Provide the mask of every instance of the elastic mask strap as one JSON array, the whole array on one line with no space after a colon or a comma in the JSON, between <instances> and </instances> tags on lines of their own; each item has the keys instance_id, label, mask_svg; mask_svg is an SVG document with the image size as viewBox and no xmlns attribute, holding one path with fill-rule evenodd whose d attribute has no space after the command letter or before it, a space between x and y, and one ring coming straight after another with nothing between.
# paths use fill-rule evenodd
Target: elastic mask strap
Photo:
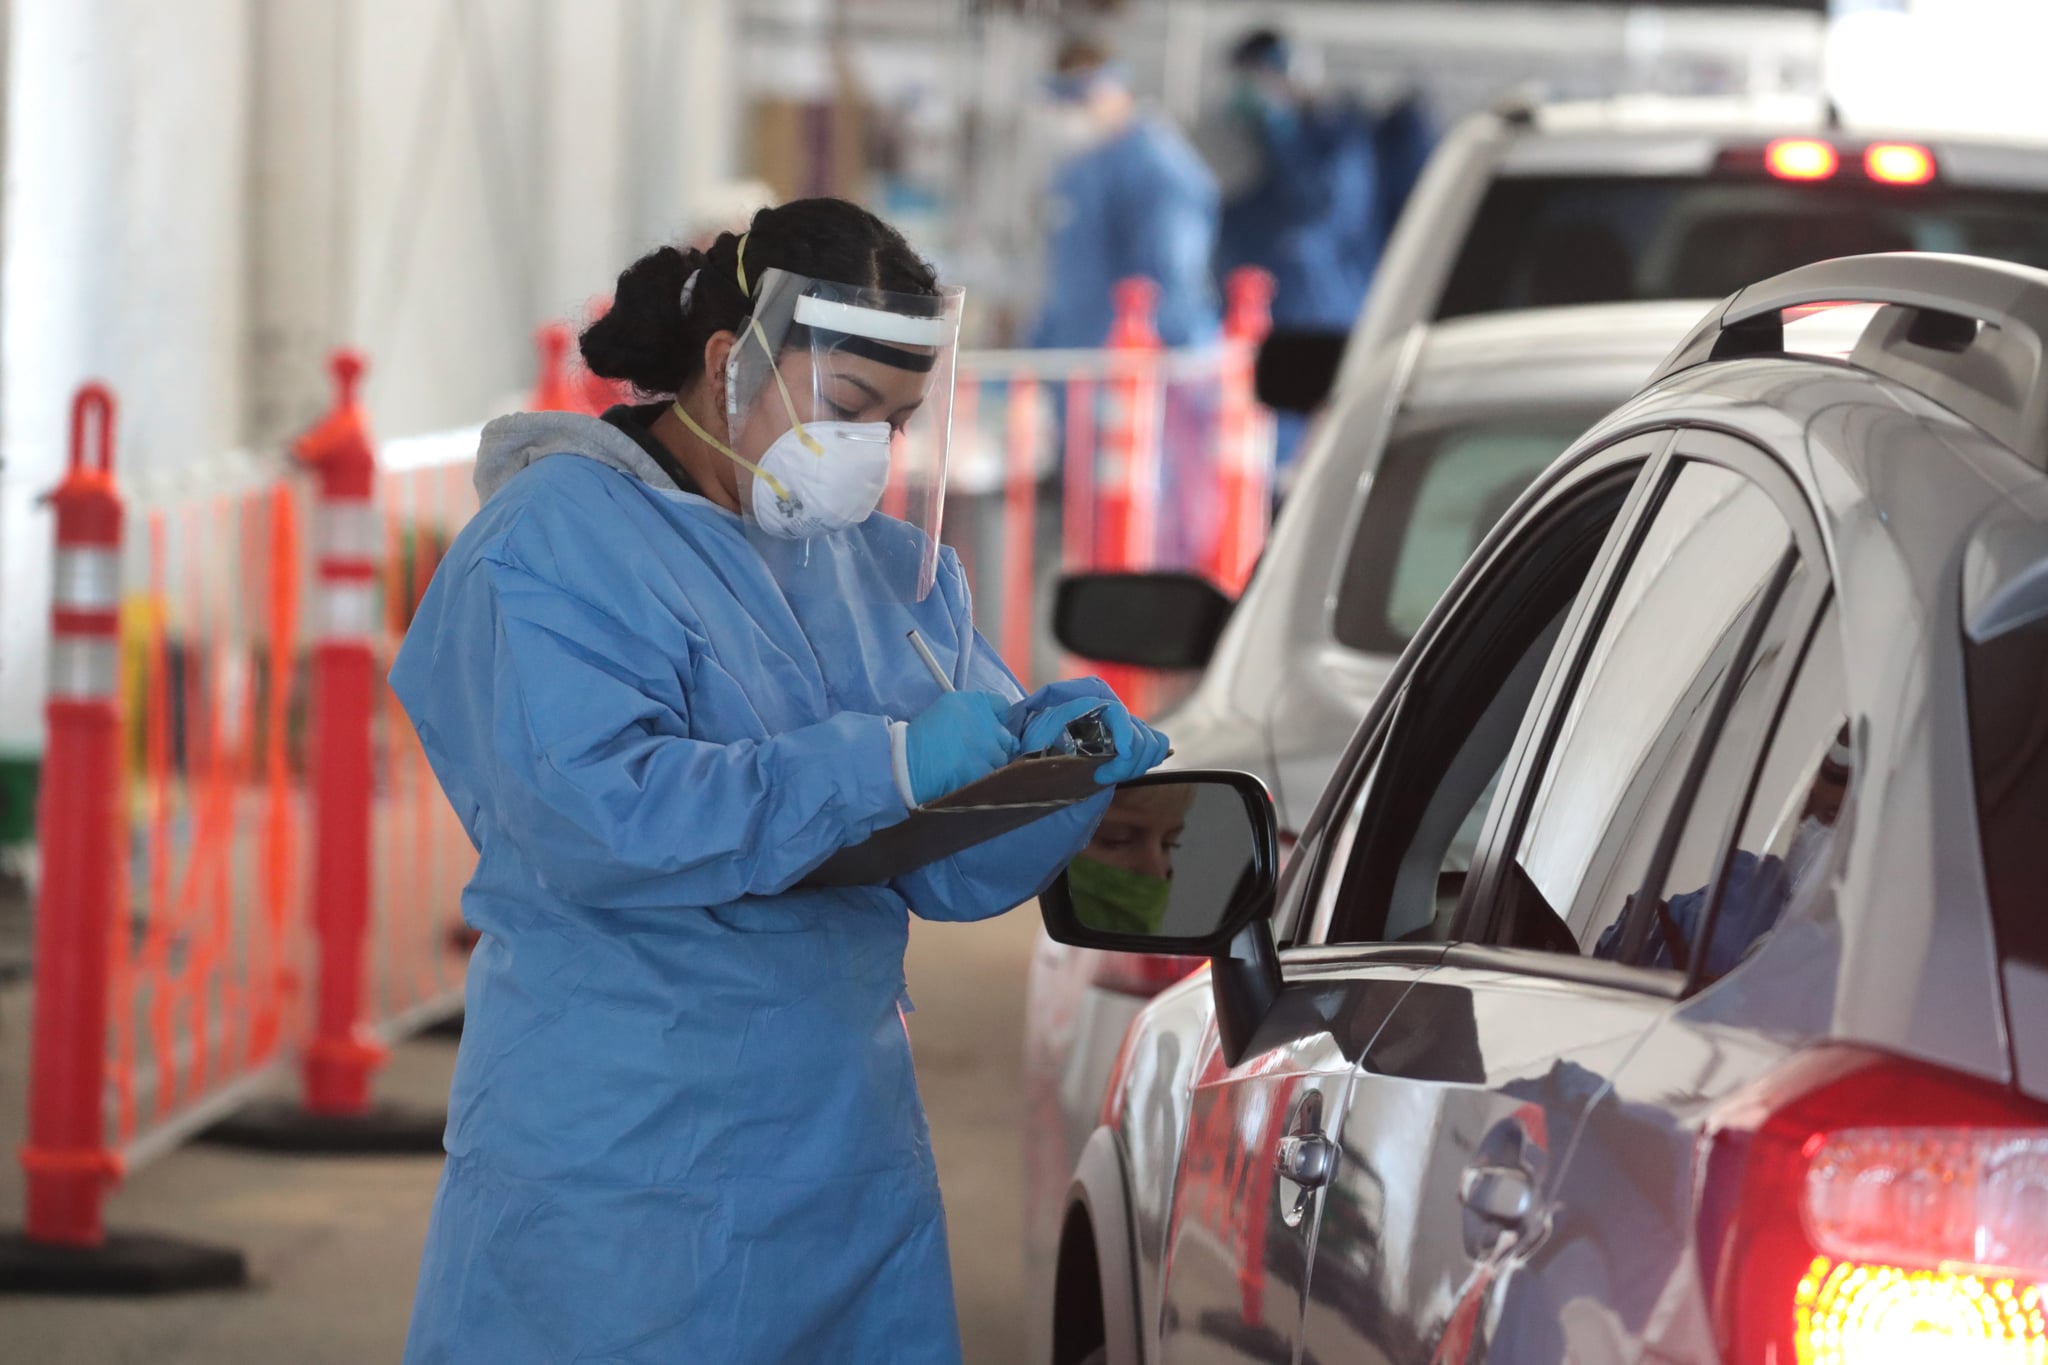
<instances>
[{"instance_id":1,"label":"elastic mask strap","mask_svg":"<svg viewBox=\"0 0 2048 1365\"><path fill-rule=\"evenodd\" d=\"M784 502L792 501L783 484L759 465L738 454L732 447L712 435L691 417L678 399L672 403L671 411L695 436L739 465L767 484L778 499Z\"/></svg>"},{"instance_id":2,"label":"elastic mask strap","mask_svg":"<svg viewBox=\"0 0 2048 1365\"><path fill-rule=\"evenodd\" d=\"M778 358L757 318L750 313L748 320L751 332L763 351L794 431L800 443L816 457L824 456L823 447L806 429L797 415L792 396L778 363ZM751 293L744 265L744 251L751 233L744 233L740 238L736 253L737 280L743 294L751 302Z\"/></svg>"}]
</instances>

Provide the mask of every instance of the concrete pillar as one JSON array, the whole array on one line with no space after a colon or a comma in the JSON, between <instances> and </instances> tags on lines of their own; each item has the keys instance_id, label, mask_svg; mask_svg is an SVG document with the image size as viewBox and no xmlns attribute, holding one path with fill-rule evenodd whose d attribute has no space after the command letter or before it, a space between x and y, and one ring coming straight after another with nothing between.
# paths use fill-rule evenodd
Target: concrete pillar
<instances>
[{"instance_id":1,"label":"concrete pillar","mask_svg":"<svg viewBox=\"0 0 2048 1365\"><path fill-rule=\"evenodd\" d=\"M0 755L31 755L40 749L52 549L48 513L36 501L54 485L64 457L70 395L83 378L103 377L120 395L120 466L124 480L144 493L175 480L242 438L243 204L249 8L242 0L188 0L173 7L136 0L12 0L6 88L5 256L0 266L0 619Z\"/></svg>"}]
</instances>

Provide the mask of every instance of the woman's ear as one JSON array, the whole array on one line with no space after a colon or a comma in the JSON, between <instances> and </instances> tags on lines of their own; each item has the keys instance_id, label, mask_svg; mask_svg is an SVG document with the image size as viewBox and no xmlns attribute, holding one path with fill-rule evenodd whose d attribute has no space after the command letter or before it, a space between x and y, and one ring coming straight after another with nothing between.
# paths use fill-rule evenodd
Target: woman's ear
<instances>
[{"instance_id":1,"label":"woman's ear","mask_svg":"<svg viewBox=\"0 0 2048 1365\"><path fill-rule=\"evenodd\" d=\"M736 338L735 333L729 330L720 330L712 334L705 343L704 356L704 370L714 408L721 413L725 411L728 402L727 385L727 366Z\"/></svg>"}]
</instances>

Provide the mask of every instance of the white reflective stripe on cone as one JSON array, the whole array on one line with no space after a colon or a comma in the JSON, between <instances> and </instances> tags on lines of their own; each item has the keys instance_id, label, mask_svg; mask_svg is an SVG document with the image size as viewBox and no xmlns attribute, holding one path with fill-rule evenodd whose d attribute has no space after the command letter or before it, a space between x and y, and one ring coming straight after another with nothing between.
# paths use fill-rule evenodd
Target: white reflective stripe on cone
<instances>
[{"instance_id":1,"label":"white reflective stripe on cone","mask_svg":"<svg viewBox=\"0 0 2048 1365\"><path fill-rule=\"evenodd\" d=\"M119 654L117 640L107 636L58 635L53 638L50 660L49 696L56 701L111 700L116 696L119 677Z\"/></svg>"},{"instance_id":2,"label":"white reflective stripe on cone","mask_svg":"<svg viewBox=\"0 0 2048 1365\"><path fill-rule=\"evenodd\" d=\"M377 632L379 622L377 585L371 580L347 580L320 584L316 590L316 634L319 639L329 641L371 639Z\"/></svg>"},{"instance_id":3,"label":"white reflective stripe on cone","mask_svg":"<svg viewBox=\"0 0 2048 1365\"><path fill-rule=\"evenodd\" d=\"M326 499L318 506L318 557L323 560L362 561L375 562L383 556L385 524L375 503L366 499Z\"/></svg>"},{"instance_id":4,"label":"white reflective stripe on cone","mask_svg":"<svg viewBox=\"0 0 2048 1365\"><path fill-rule=\"evenodd\" d=\"M110 611L118 609L120 592L120 556L113 548L58 548L55 562L54 605L59 610L86 611Z\"/></svg>"}]
</instances>

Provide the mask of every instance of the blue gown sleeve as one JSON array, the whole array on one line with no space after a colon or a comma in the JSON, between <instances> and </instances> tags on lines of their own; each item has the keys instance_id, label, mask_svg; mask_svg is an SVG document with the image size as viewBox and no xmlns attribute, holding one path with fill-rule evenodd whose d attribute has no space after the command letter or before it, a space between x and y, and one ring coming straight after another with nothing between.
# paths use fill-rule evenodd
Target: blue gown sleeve
<instances>
[{"instance_id":1,"label":"blue gown sleeve","mask_svg":"<svg viewBox=\"0 0 2048 1365\"><path fill-rule=\"evenodd\" d=\"M488 563L495 622L487 704L477 706L472 724L490 727L464 747L480 759L499 831L518 845L554 892L579 904L606 909L718 906L748 895L773 895L788 888L832 853L908 816L893 779L887 719L851 713L757 741L714 743L688 737L687 701L675 686L676 663L603 610L511 563Z\"/></svg>"},{"instance_id":2,"label":"blue gown sleeve","mask_svg":"<svg viewBox=\"0 0 2048 1365\"><path fill-rule=\"evenodd\" d=\"M1115 792L1107 787L1099 797L1054 812L1019 829L899 877L891 884L915 915L934 921L970 921L998 916L1039 894L1091 839ZM949 556L943 588L957 623L958 639L974 641L962 672L952 680L960 690L979 689L1005 696L1022 696L1023 688L992 645L972 626L970 602L956 561ZM1093 679L1049 689L1070 688L1076 696L1103 690Z\"/></svg>"},{"instance_id":3,"label":"blue gown sleeve","mask_svg":"<svg viewBox=\"0 0 2048 1365\"><path fill-rule=\"evenodd\" d=\"M1118 185L1119 217L1115 230L1125 257L1117 276L1145 276L1159 285L1154 326L1162 342L1170 348L1201 344L1213 338L1219 321L1213 283L1219 207L1214 178L1191 150L1156 138L1134 143Z\"/></svg>"}]
</instances>

